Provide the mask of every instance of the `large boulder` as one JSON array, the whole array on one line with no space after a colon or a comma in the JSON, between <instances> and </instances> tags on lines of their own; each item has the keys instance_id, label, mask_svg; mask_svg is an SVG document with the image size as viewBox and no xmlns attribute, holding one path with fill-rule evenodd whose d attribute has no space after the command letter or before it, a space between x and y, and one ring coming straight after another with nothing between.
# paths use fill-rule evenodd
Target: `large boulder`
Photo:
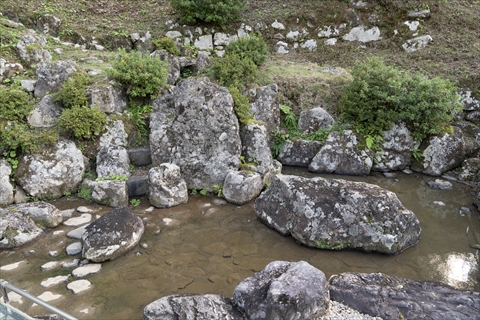
<instances>
[{"instance_id":1,"label":"large boulder","mask_svg":"<svg viewBox=\"0 0 480 320\"><path fill-rule=\"evenodd\" d=\"M141 219L134 214L128 207L120 207L112 210L99 218L86 227L82 235L82 240L83 244L82 251L82 257L90 260L94 262L102 262L107 260L111 260L125 253L131 249L139 242L144 230L144 226Z\"/></svg>"},{"instance_id":2,"label":"large boulder","mask_svg":"<svg viewBox=\"0 0 480 320\"><path fill-rule=\"evenodd\" d=\"M330 173L350 175L369 175L373 162L368 150L368 149L360 147L359 142L352 130L344 130L342 133L334 132L330 134L322 148L312 160L308 168L309 171L317 173Z\"/></svg>"},{"instance_id":3,"label":"large boulder","mask_svg":"<svg viewBox=\"0 0 480 320\"><path fill-rule=\"evenodd\" d=\"M203 320L243 320L244 318L240 312L234 308L230 299L221 295L210 294L204 295L176 295L164 297L149 304L144 308L143 320L154 320L158 319L167 320L188 319Z\"/></svg>"},{"instance_id":4,"label":"large boulder","mask_svg":"<svg viewBox=\"0 0 480 320\"><path fill-rule=\"evenodd\" d=\"M250 109L253 115L253 118L265 124L266 128L267 136L270 137L271 133L279 128L280 122L280 112L278 98L278 86L275 84L270 84L272 85L265 86L255 90L251 90L250 93L252 101L250 105Z\"/></svg>"},{"instance_id":5,"label":"large boulder","mask_svg":"<svg viewBox=\"0 0 480 320\"><path fill-rule=\"evenodd\" d=\"M17 45L16 45L19 56L23 63L28 66L31 66L43 61L50 61L52 58L51 54L45 49L43 48L47 43L46 39L42 36L37 34L34 30L29 29L21 38Z\"/></svg>"},{"instance_id":6,"label":"large boulder","mask_svg":"<svg viewBox=\"0 0 480 320\"><path fill-rule=\"evenodd\" d=\"M411 164L413 151L418 145L416 141L412 138L410 132L403 123L401 124L394 124L393 128L384 132L382 135L383 141L379 144L380 149L374 155L375 160L371 170L387 172L388 171L396 171L403 170Z\"/></svg>"},{"instance_id":7,"label":"large boulder","mask_svg":"<svg viewBox=\"0 0 480 320\"><path fill-rule=\"evenodd\" d=\"M32 196L37 197L47 196L52 197L60 197L67 193L75 193L79 184L82 180L85 169L84 161L82 153L76 146L74 142L64 139L60 139L54 146L44 150L42 153L26 154L20 158L18 167L15 176L17 182L26 192Z\"/></svg>"},{"instance_id":8,"label":"large boulder","mask_svg":"<svg viewBox=\"0 0 480 320\"><path fill-rule=\"evenodd\" d=\"M0 159L0 207L6 206L14 202L14 188L10 182L10 175L12 171L11 166L6 160Z\"/></svg>"},{"instance_id":9,"label":"large boulder","mask_svg":"<svg viewBox=\"0 0 480 320\"><path fill-rule=\"evenodd\" d=\"M43 230L38 226L35 223L31 218L22 214L22 213L11 210L0 208L0 249L8 249L20 247L38 238L43 234Z\"/></svg>"},{"instance_id":10,"label":"large boulder","mask_svg":"<svg viewBox=\"0 0 480 320\"><path fill-rule=\"evenodd\" d=\"M328 283L323 272L304 261L297 262L275 261L266 266L265 269L244 280L235 288L232 300L234 305L250 320L261 319L304 320L313 319L317 319L324 314L329 305L329 298Z\"/></svg>"},{"instance_id":11,"label":"large boulder","mask_svg":"<svg viewBox=\"0 0 480 320\"><path fill-rule=\"evenodd\" d=\"M150 142L153 164L170 163L178 165L189 189L205 189L213 192L213 185L222 185L228 172L238 169L240 164L241 144L239 134L239 124L233 109L233 99L228 90L210 82L207 78L189 78L180 82L174 89L172 94L163 96L153 102L154 110L151 117L150 126Z\"/></svg>"},{"instance_id":12,"label":"large boulder","mask_svg":"<svg viewBox=\"0 0 480 320\"><path fill-rule=\"evenodd\" d=\"M442 319L454 319L458 320L479 319L480 311L480 292L458 290L439 282L422 281L418 282L403 278L376 273L369 274L361 273L343 273L331 277L329 281L331 299L342 303L363 313L373 316L378 316L384 319L415 319L419 320Z\"/></svg>"},{"instance_id":13,"label":"large boulder","mask_svg":"<svg viewBox=\"0 0 480 320\"><path fill-rule=\"evenodd\" d=\"M465 144L462 131L458 127L453 127L453 133L445 133L442 137L437 136L431 137L422 143L421 149L423 157L420 163L414 162L412 166L412 170L419 171L425 174L435 176L439 176L445 172L455 168L459 166L465 158Z\"/></svg>"},{"instance_id":14,"label":"large boulder","mask_svg":"<svg viewBox=\"0 0 480 320\"><path fill-rule=\"evenodd\" d=\"M12 211L19 212L33 220L36 223L43 228L52 228L57 226L71 217L72 210L59 210L54 206L46 202L40 201L41 202L23 203L14 205L7 208Z\"/></svg>"},{"instance_id":15,"label":"large boulder","mask_svg":"<svg viewBox=\"0 0 480 320\"><path fill-rule=\"evenodd\" d=\"M38 78L37 82L36 82L34 94L36 98L41 98L48 93L53 93L58 91L63 83L69 78L71 73L77 71L76 67L72 62L66 61L58 61L54 62L42 62L38 64L36 73Z\"/></svg>"},{"instance_id":16,"label":"large boulder","mask_svg":"<svg viewBox=\"0 0 480 320\"><path fill-rule=\"evenodd\" d=\"M420 238L420 226L417 217L409 210L405 208L394 193L372 184L335 179L325 179L320 177L308 178L286 175L278 175L273 179L269 188L256 199L254 207L258 216L263 222L283 235L291 235L302 244L312 247L335 250L344 249L355 249L369 252L373 251L388 254L396 254L418 242Z\"/></svg>"},{"instance_id":17,"label":"large boulder","mask_svg":"<svg viewBox=\"0 0 480 320\"><path fill-rule=\"evenodd\" d=\"M252 200L259 195L263 188L264 184L261 175L255 172L251 171L231 171L226 177L223 187L223 195L227 201L235 204L240 205L244 204Z\"/></svg>"},{"instance_id":18,"label":"large boulder","mask_svg":"<svg viewBox=\"0 0 480 320\"><path fill-rule=\"evenodd\" d=\"M292 166L304 167L308 167L316 155L322 147L322 143L318 141L313 140L294 139L296 140L287 140L284 144L276 159L283 165Z\"/></svg>"},{"instance_id":19,"label":"large boulder","mask_svg":"<svg viewBox=\"0 0 480 320\"><path fill-rule=\"evenodd\" d=\"M148 196L150 204L156 207L165 208L174 206L188 202L188 191L186 183L181 175L180 169L176 164L164 163L156 167L150 169L148 173L149 187Z\"/></svg>"}]
</instances>

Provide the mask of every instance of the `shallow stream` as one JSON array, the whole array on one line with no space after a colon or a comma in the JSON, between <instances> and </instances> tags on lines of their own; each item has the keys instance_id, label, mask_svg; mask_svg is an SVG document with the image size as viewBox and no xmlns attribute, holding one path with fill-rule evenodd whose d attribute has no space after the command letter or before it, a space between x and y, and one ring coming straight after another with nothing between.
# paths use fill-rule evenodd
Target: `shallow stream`
<instances>
[{"instance_id":1,"label":"shallow stream","mask_svg":"<svg viewBox=\"0 0 480 320\"><path fill-rule=\"evenodd\" d=\"M112 261L104 262L101 272L86 277L93 285L91 289L74 296L64 283L44 289L39 283L47 278L71 273L71 269L58 268L50 271L41 271L40 266L49 261L68 261L81 256L67 257L64 247L79 240L66 238L66 233L75 228L63 226L48 231L44 237L33 243L20 249L0 252L0 261L2 266L24 260L17 269L1 272L0 277L34 295L48 291L62 296L49 303L81 319L142 319L144 306L155 300L168 295L183 293L201 294L216 293L231 297L234 289L240 281L263 269L267 264L275 260L299 261L304 260L323 271L328 278L333 274L350 271L371 273L378 272L412 279L441 281L460 289L480 291L479 251L469 246L480 241L480 214L472 204L474 196L470 187L453 182L453 190L446 191L430 189L425 183L436 178L417 174L407 175L400 172L396 178L386 178L378 173L365 177L356 177L320 175L326 177L362 181L378 185L396 193L403 204L417 215L422 227L422 238L418 244L395 256L389 256L351 251L327 251L304 247L296 242L292 237L284 237L267 227L256 218L252 202L242 206L230 204L215 204L215 197L205 196L192 196L187 204L167 209L156 209L151 213L144 212L149 206L148 199L141 199L141 205L132 209L145 221L145 232L139 245L126 254ZM108 212L110 208L64 199L51 202L60 209L68 209L83 205L99 209L98 215ZM23 299L21 304L14 302L14 306L32 315L49 313ZM284 174L294 174L306 176L318 176L298 168L284 168ZM48 252L54 250L60 252L57 257L48 256ZM442 201L446 206L437 205L433 201ZM461 206L469 208L470 212L460 210ZM54 236L53 231L66 230Z\"/></svg>"}]
</instances>

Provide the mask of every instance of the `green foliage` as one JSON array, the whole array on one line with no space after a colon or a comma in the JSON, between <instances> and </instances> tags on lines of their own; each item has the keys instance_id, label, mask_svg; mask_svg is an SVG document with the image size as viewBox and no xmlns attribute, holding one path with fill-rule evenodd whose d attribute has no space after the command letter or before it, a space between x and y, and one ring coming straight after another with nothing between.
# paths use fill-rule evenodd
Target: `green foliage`
<instances>
[{"instance_id":1,"label":"green foliage","mask_svg":"<svg viewBox=\"0 0 480 320\"><path fill-rule=\"evenodd\" d=\"M239 39L229 43L226 47L226 55L236 54L243 59L249 59L259 66L266 60L269 53L268 46L260 35L253 35L245 37L239 38Z\"/></svg>"},{"instance_id":2,"label":"green foliage","mask_svg":"<svg viewBox=\"0 0 480 320\"><path fill-rule=\"evenodd\" d=\"M289 106L280 104L279 106L280 110L284 113L285 116L283 124L285 128L286 128L290 135L297 135L299 130L298 125L298 119L296 115L292 112L290 107Z\"/></svg>"},{"instance_id":3,"label":"green foliage","mask_svg":"<svg viewBox=\"0 0 480 320\"><path fill-rule=\"evenodd\" d=\"M176 43L173 39L166 37L162 37L164 38L159 38L152 40L152 44L154 45L155 49L161 50L162 49L166 50L168 52L173 55L180 55L180 51Z\"/></svg>"},{"instance_id":4,"label":"green foliage","mask_svg":"<svg viewBox=\"0 0 480 320\"><path fill-rule=\"evenodd\" d=\"M201 189L199 192L200 194L204 196L207 195L208 191L207 189Z\"/></svg>"},{"instance_id":5,"label":"green foliage","mask_svg":"<svg viewBox=\"0 0 480 320\"><path fill-rule=\"evenodd\" d=\"M234 109L239 121L242 125L246 125L252 118L252 115L250 111L250 102L248 96L246 96L242 95L238 88L234 86L229 86L228 89L233 98L234 102Z\"/></svg>"},{"instance_id":6,"label":"green foliage","mask_svg":"<svg viewBox=\"0 0 480 320\"><path fill-rule=\"evenodd\" d=\"M3 118L10 121L26 121L26 118L35 107L35 102L31 96L21 87L16 85L11 86L1 87L0 92L0 121L2 117Z\"/></svg>"},{"instance_id":7,"label":"green foliage","mask_svg":"<svg viewBox=\"0 0 480 320\"><path fill-rule=\"evenodd\" d=\"M92 199L93 189L94 188L90 188L83 186L81 186L78 191L77 196L86 200L89 201Z\"/></svg>"},{"instance_id":8,"label":"green foliage","mask_svg":"<svg viewBox=\"0 0 480 320\"><path fill-rule=\"evenodd\" d=\"M424 156L420 149L414 149L412 153L413 158L417 161L421 161L422 160Z\"/></svg>"},{"instance_id":9,"label":"green foliage","mask_svg":"<svg viewBox=\"0 0 480 320\"><path fill-rule=\"evenodd\" d=\"M156 58L151 58L147 55L143 55L141 52L135 51L128 53L124 50L119 50L117 55L112 64L112 68L107 71L108 76L113 79L119 84L127 87L127 93L132 97L149 97L153 99L157 96L161 89L167 86L167 62Z\"/></svg>"},{"instance_id":10,"label":"green foliage","mask_svg":"<svg viewBox=\"0 0 480 320\"><path fill-rule=\"evenodd\" d=\"M245 4L245 0L170 0L171 6L180 14L181 18L180 23L193 24L200 21L208 22L219 25L223 27L229 22L238 20L240 14L244 8Z\"/></svg>"},{"instance_id":11,"label":"green foliage","mask_svg":"<svg viewBox=\"0 0 480 320\"><path fill-rule=\"evenodd\" d=\"M221 58L216 58L212 59L212 64L209 71L210 75L221 85L227 87L235 86L240 89L246 86L246 84L254 82L258 72L257 67L253 61L248 58L243 59L235 53L233 53Z\"/></svg>"},{"instance_id":12,"label":"green foliage","mask_svg":"<svg viewBox=\"0 0 480 320\"><path fill-rule=\"evenodd\" d=\"M88 105L88 95L86 91L88 85L91 84L91 79L83 72L76 72L73 76L63 83L58 92L53 94L53 100L61 103L64 107L69 108L76 106L81 106Z\"/></svg>"},{"instance_id":13,"label":"green foliage","mask_svg":"<svg viewBox=\"0 0 480 320\"><path fill-rule=\"evenodd\" d=\"M0 148L10 152L14 150L17 154L22 153L32 153L40 150L43 145L47 145L55 143L58 139L58 132L51 130L30 129L27 124L18 122L14 122L0 129Z\"/></svg>"},{"instance_id":14,"label":"green foliage","mask_svg":"<svg viewBox=\"0 0 480 320\"><path fill-rule=\"evenodd\" d=\"M191 195L197 195L198 193L197 189L195 188L194 187L191 191Z\"/></svg>"},{"instance_id":15,"label":"green foliage","mask_svg":"<svg viewBox=\"0 0 480 320\"><path fill-rule=\"evenodd\" d=\"M457 89L450 81L437 78L429 79L419 73L413 76L403 71L386 65L378 58L371 58L364 62L356 63L352 71L353 81L345 86L340 105L341 116L343 121L354 125L356 131L367 137L381 136L384 131L391 129L395 121L404 121L415 139L421 140L432 134L442 134L455 115L460 109L456 93Z\"/></svg>"},{"instance_id":16,"label":"green foliage","mask_svg":"<svg viewBox=\"0 0 480 320\"><path fill-rule=\"evenodd\" d=\"M105 128L107 121L106 115L101 111L96 108L90 108L84 105L82 106L74 106L69 109L65 109L60 116L58 124L61 128L71 132L76 139L93 139L98 134L102 132Z\"/></svg>"},{"instance_id":17,"label":"green foliage","mask_svg":"<svg viewBox=\"0 0 480 320\"><path fill-rule=\"evenodd\" d=\"M283 151L284 146L287 139L286 135L282 132L278 130L272 132L271 149L271 150L273 158L275 158L279 155L281 151Z\"/></svg>"},{"instance_id":18,"label":"green foliage","mask_svg":"<svg viewBox=\"0 0 480 320\"><path fill-rule=\"evenodd\" d=\"M12 168L12 175L18 167L18 162L19 162L17 154L14 150L10 150L12 151L7 151L3 153L3 155L8 163L10 163L10 164Z\"/></svg>"},{"instance_id":19,"label":"green foliage","mask_svg":"<svg viewBox=\"0 0 480 320\"><path fill-rule=\"evenodd\" d=\"M135 123L137 131L137 138L140 142L144 142L149 135L150 131L148 120L150 116L153 111L153 107L150 105L142 105L130 99L129 104L127 109L126 109Z\"/></svg>"},{"instance_id":20,"label":"green foliage","mask_svg":"<svg viewBox=\"0 0 480 320\"><path fill-rule=\"evenodd\" d=\"M219 185L216 184L214 185L213 186L214 191L217 195L217 197L221 197L223 193L223 187Z\"/></svg>"},{"instance_id":21,"label":"green foliage","mask_svg":"<svg viewBox=\"0 0 480 320\"><path fill-rule=\"evenodd\" d=\"M114 174L115 173L110 173L108 177L98 178L97 177L95 181L99 181L112 180L123 181L127 181L128 179L128 177L120 175Z\"/></svg>"},{"instance_id":22,"label":"green foliage","mask_svg":"<svg viewBox=\"0 0 480 320\"><path fill-rule=\"evenodd\" d=\"M141 200L139 199L131 199L130 202L131 205L135 207L140 205L141 204Z\"/></svg>"}]
</instances>

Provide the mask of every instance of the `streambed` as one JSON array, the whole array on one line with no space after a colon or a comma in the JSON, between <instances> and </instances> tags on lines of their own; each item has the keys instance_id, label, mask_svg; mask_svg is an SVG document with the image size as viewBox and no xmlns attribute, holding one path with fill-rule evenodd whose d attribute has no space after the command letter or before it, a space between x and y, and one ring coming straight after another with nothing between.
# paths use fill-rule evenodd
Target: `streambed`
<instances>
[{"instance_id":1,"label":"streambed","mask_svg":"<svg viewBox=\"0 0 480 320\"><path fill-rule=\"evenodd\" d=\"M156 209L151 213L144 213L149 206L147 199L141 199L141 205L132 209L145 221L145 232L139 245L123 256L103 264L101 272L85 277L94 285L89 291L75 295L62 284L46 288L40 287L40 282L54 276L70 274L72 270L59 268L41 272L40 266L49 261L69 261L80 256L68 257L65 252L65 246L78 240L66 238L66 233L74 228L61 226L49 231L42 239L20 249L0 252L1 266L20 261L27 261L14 270L1 272L0 277L36 296L48 291L62 296L49 303L81 319L142 319L144 305L164 296L181 293L191 293L195 294L216 293L231 297L234 289L240 281L265 267L270 262L275 260L306 261L323 271L328 278L333 274L350 271L363 272L378 272L418 280L442 281L457 288L480 291L479 251L469 246L474 243L480 243L480 216L476 208L471 204L475 198L470 187L453 181L453 190L446 191L430 189L426 183L436 178L415 173L410 175L399 173L396 178L386 178L378 172L367 177L352 177L333 175L320 175L329 178L339 178L373 183L396 193L403 204L417 215L422 227L422 238L418 244L395 256L389 256L351 251L327 251L304 247L296 242L292 237L284 237L267 227L256 218L252 202L242 206L230 204L215 204L215 197L197 195L190 198L187 204L167 209ZM51 202L60 209L75 208L81 204L100 210L97 214L107 213L111 208L64 199ZM31 315L48 313L41 308L23 300L22 304L12 304ZM319 176L302 169L285 167L282 173L306 176ZM60 252L57 257L48 256L48 252L54 250ZM469 208L470 212L460 210L461 206ZM442 201L444 206L437 205L433 201ZM53 231L66 231L55 235Z\"/></svg>"}]
</instances>

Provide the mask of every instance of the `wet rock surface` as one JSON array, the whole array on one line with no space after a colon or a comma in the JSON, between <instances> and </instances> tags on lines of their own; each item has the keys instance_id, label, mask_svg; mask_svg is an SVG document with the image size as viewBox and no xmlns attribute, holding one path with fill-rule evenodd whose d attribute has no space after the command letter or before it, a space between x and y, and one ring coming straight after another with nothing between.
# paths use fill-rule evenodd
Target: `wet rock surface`
<instances>
[{"instance_id":1,"label":"wet rock surface","mask_svg":"<svg viewBox=\"0 0 480 320\"><path fill-rule=\"evenodd\" d=\"M379 316L384 319L454 319L464 320L471 319L479 319L480 309L480 292L457 290L440 282L415 281L398 277L389 276L379 273L366 274L362 273L343 273L331 277L329 281L331 299L342 303L363 313L375 316Z\"/></svg>"}]
</instances>

